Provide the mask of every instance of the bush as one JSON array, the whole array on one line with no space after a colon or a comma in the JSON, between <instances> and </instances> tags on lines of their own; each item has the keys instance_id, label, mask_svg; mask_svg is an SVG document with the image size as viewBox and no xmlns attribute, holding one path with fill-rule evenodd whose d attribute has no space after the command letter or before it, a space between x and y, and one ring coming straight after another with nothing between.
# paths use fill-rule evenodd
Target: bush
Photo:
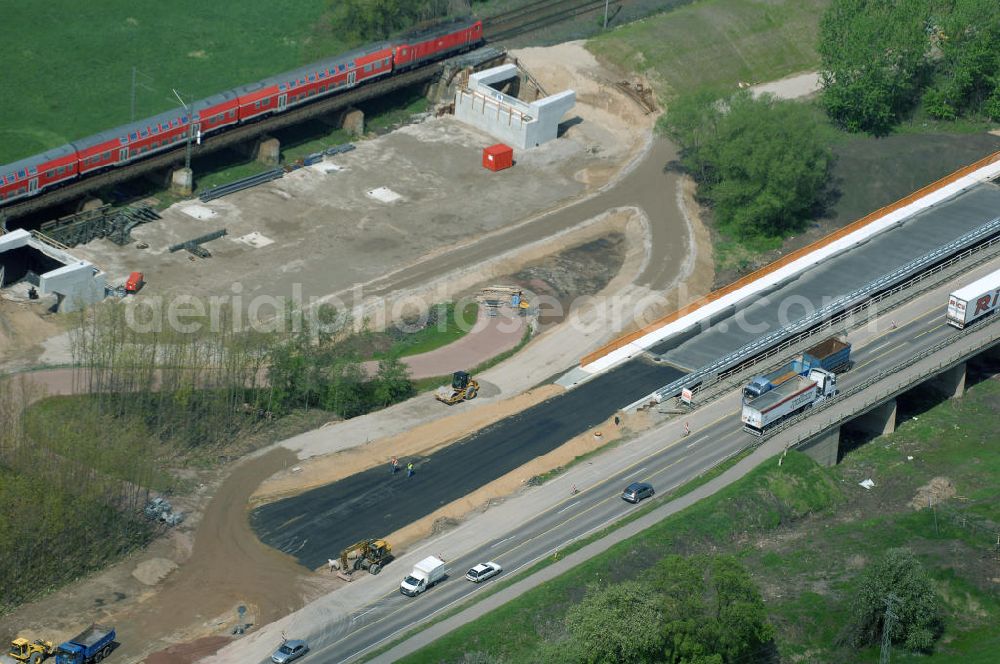
<instances>
[{"instance_id":1,"label":"bush","mask_svg":"<svg viewBox=\"0 0 1000 664\"><path fill-rule=\"evenodd\" d=\"M886 612L890 605L895 617L889 627L891 641L913 651L929 652L943 631L941 603L932 582L911 550L904 548L888 550L884 557L864 572L858 585L854 609L855 623L850 627L849 642L859 648L879 643L886 628Z\"/></svg>"},{"instance_id":2,"label":"bush","mask_svg":"<svg viewBox=\"0 0 1000 664\"><path fill-rule=\"evenodd\" d=\"M706 92L679 101L668 113L665 120L666 130L683 145L682 162L699 182L699 195L713 206L719 226L742 239L782 237L801 228L816 210L826 186L832 155L823 142L818 122L809 108L795 102L779 101L767 96L757 99L745 91L722 101Z\"/></svg>"}]
</instances>

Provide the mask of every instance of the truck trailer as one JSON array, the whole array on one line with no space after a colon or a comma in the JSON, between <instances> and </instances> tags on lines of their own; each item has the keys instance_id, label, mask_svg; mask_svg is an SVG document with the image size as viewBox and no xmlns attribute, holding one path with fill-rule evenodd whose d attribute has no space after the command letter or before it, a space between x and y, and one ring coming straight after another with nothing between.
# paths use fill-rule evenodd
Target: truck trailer
<instances>
[{"instance_id":1,"label":"truck trailer","mask_svg":"<svg viewBox=\"0 0 1000 664\"><path fill-rule=\"evenodd\" d=\"M817 368L810 370L808 376L796 375L770 390L766 393L744 404L741 418L744 425L744 430L755 435L761 436L771 427L786 418L803 411L828 398L834 397L838 393L836 373Z\"/></svg>"},{"instance_id":2,"label":"truck trailer","mask_svg":"<svg viewBox=\"0 0 1000 664\"><path fill-rule=\"evenodd\" d=\"M756 377L745 386L743 394L743 402L746 403L762 395L795 376L806 376L813 368L820 368L833 373L848 366L850 361L851 344L844 339L834 336L826 339L797 356L781 367L767 374Z\"/></svg>"},{"instance_id":3,"label":"truck trailer","mask_svg":"<svg viewBox=\"0 0 1000 664\"><path fill-rule=\"evenodd\" d=\"M99 662L106 658L112 652L116 635L114 628L94 624L72 639L59 645L56 651L56 664L89 664Z\"/></svg>"},{"instance_id":4,"label":"truck trailer","mask_svg":"<svg viewBox=\"0 0 1000 664\"><path fill-rule=\"evenodd\" d=\"M405 595L414 597L431 587L445 577L445 562L434 556L429 556L416 564L410 574L400 583L400 592Z\"/></svg>"},{"instance_id":5,"label":"truck trailer","mask_svg":"<svg viewBox=\"0 0 1000 664\"><path fill-rule=\"evenodd\" d=\"M949 297L947 312L947 323L959 329L963 329L975 321L996 311L1000 298L1000 269L952 293Z\"/></svg>"}]
</instances>

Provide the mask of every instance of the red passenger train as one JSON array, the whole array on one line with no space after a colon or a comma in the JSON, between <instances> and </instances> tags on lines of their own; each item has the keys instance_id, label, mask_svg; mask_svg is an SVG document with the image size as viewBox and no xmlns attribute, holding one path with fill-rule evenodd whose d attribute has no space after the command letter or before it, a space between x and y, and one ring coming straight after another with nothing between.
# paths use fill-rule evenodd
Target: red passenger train
<instances>
[{"instance_id":1,"label":"red passenger train","mask_svg":"<svg viewBox=\"0 0 1000 664\"><path fill-rule=\"evenodd\" d=\"M109 168L122 166L185 141L190 130L192 136L206 135L239 124L282 112L322 97L327 97L368 81L472 49L483 41L483 24L478 19L456 19L427 29L405 33L395 40L374 44L194 102L190 105L191 113L179 108L102 132L11 164L0 165L0 205L31 196L79 177Z\"/></svg>"}]
</instances>

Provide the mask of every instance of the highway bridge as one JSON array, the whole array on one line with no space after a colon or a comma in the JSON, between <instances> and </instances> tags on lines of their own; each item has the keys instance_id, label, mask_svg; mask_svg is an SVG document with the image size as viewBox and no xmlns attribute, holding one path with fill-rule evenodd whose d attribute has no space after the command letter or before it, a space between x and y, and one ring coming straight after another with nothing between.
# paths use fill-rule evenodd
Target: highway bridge
<instances>
[{"instance_id":1,"label":"highway bridge","mask_svg":"<svg viewBox=\"0 0 1000 664\"><path fill-rule=\"evenodd\" d=\"M543 486L535 487L466 521L462 526L407 553L376 577L367 577L322 598L300 613L314 611L315 620L303 616L279 621L283 629L295 628L297 636L309 638L315 658L324 662L351 661L397 639L411 627L489 589L490 585L511 576L580 538L599 531L637 509L618 498L622 487L633 481L650 481L660 493L652 502L666 502L666 492L761 441L741 431L739 420L740 394L734 390L686 417L693 433L684 437L681 420L626 441L612 454L603 455L604 463L580 466ZM945 303L957 273L943 275L936 285L851 332L855 366L840 379L844 394L825 409L816 409L767 440L772 452L797 446L827 462L836 459L836 443L830 456L831 432L847 426L879 433L888 425L884 404L907 399L909 391L922 382L939 389L943 397L955 395L964 380L964 363L986 364L993 373L1000 364L1000 319L991 316L978 325L961 332L945 324ZM419 557L440 552L449 561L449 579L417 599L399 595L398 580ZM505 574L479 587L461 578L469 567L485 560L497 560L504 566ZM977 266L955 268L962 281L974 279L1000 267L1000 251L978 256ZM581 488L579 495L569 493L572 484ZM884 412L874 419L868 414L881 408Z\"/></svg>"}]
</instances>

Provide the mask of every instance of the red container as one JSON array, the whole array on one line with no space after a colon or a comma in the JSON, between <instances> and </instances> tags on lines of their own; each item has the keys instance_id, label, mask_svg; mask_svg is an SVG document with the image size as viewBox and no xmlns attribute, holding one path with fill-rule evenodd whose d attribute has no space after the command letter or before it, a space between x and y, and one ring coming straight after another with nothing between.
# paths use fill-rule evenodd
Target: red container
<instances>
[{"instance_id":1,"label":"red container","mask_svg":"<svg viewBox=\"0 0 1000 664\"><path fill-rule=\"evenodd\" d=\"M499 171L513 166L513 148L503 144L496 144L484 149L482 161L484 167L493 171Z\"/></svg>"},{"instance_id":2,"label":"red container","mask_svg":"<svg viewBox=\"0 0 1000 664\"><path fill-rule=\"evenodd\" d=\"M130 274L125 284L125 289L126 293L134 294L140 290L144 284L144 276L142 272L135 271Z\"/></svg>"}]
</instances>

